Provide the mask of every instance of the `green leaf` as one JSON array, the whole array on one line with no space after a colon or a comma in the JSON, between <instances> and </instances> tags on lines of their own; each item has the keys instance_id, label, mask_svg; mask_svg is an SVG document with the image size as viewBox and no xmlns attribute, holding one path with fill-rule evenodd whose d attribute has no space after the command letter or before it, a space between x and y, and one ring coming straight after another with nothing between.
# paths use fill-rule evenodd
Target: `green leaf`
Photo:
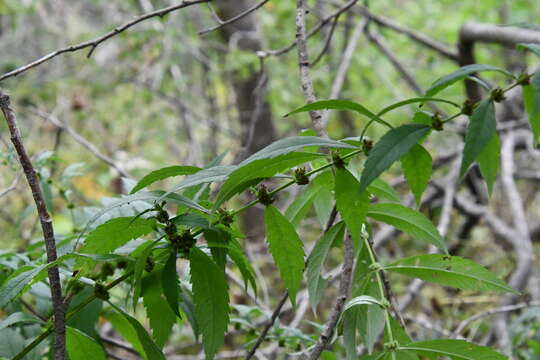
<instances>
[{"instance_id":1,"label":"green leaf","mask_svg":"<svg viewBox=\"0 0 540 360\"><path fill-rule=\"evenodd\" d=\"M360 192L364 191L381 173L389 168L392 164L406 153L425 135L429 132L431 128L422 124L407 124L388 131L375 145L370 152L360 179Z\"/></svg>"},{"instance_id":2,"label":"green leaf","mask_svg":"<svg viewBox=\"0 0 540 360\"><path fill-rule=\"evenodd\" d=\"M97 227L87 235L84 245L79 252L85 253L102 254L109 253L133 239L146 235L152 231L155 225L155 220L151 219L128 217L121 217L112 219Z\"/></svg>"},{"instance_id":3,"label":"green leaf","mask_svg":"<svg viewBox=\"0 0 540 360\"><path fill-rule=\"evenodd\" d=\"M535 54L539 57L540 57L540 44L534 43L518 43L516 47L517 49L522 51L527 50L529 50Z\"/></svg>"},{"instance_id":4,"label":"green leaf","mask_svg":"<svg viewBox=\"0 0 540 360\"><path fill-rule=\"evenodd\" d=\"M528 116L529 123L531 127L533 134L533 141L536 146L539 142L540 138L540 70L531 76L531 81L529 85L523 86L523 95L525 108L527 112Z\"/></svg>"},{"instance_id":5,"label":"green leaf","mask_svg":"<svg viewBox=\"0 0 540 360\"><path fill-rule=\"evenodd\" d=\"M356 149L358 148L345 143L313 136L292 136L294 137L289 137L276 141L252 155L241 163L238 166L242 166L247 164L256 160L272 158L299 150L311 146L330 148L335 148Z\"/></svg>"},{"instance_id":6,"label":"green leaf","mask_svg":"<svg viewBox=\"0 0 540 360\"><path fill-rule=\"evenodd\" d=\"M326 232L323 235L314 247L310 255L307 266L307 277L309 300L309 302L315 314L316 308L320 300L325 279L321 275L321 270L324 262L332 245L336 239L343 236L345 227L342 221L332 227Z\"/></svg>"},{"instance_id":7,"label":"green leaf","mask_svg":"<svg viewBox=\"0 0 540 360\"><path fill-rule=\"evenodd\" d=\"M197 185L214 182L218 182L226 180L229 174L235 170L237 166L227 165L219 165L204 169L192 175L187 176L179 183L172 188L168 193L176 192L183 189Z\"/></svg>"},{"instance_id":8,"label":"green leaf","mask_svg":"<svg viewBox=\"0 0 540 360\"><path fill-rule=\"evenodd\" d=\"M295 114L303 112L332 109L337 110L349 110L354 111L369 118L375 117L375 114L363 106L355 102L350 101L346 100L320 100L306 105L299 108L285 115L285 117Z\"/></svg>"},{"instance_id":9,"label":"green leaf","mask_svg":"<svg viewBox=\"0 0 540 360\"><path fill-rule=\"evenodd\" d=\"M358 322L357 309L352 310L343 313L342 317L343 327L343 341L346 353L346 360L356 360L358 357L357 351L356 330L358 326Z\"/></svg>"},{"instance_id":10,"label":"green leaf","mask_svg":"<svg viewBox=\"0 0 540 360\"><path fill-rule=\"evenodd\" d=\"M417 206L420 205L422 195L427 186L432 173L432 157L426 149L417 143L401 158L402 167L406 179L413 194L414 194Z\"/></svg>"},{"instance_id":11,"label":"green leaf","mask_svg":"<svg viewBox=\"0 0 540 360\"><path fill-rule=\"evenodd\" d=\"M344 312L349 310L357 306L364 305L378 305L376 306L382 307L382 305L380 301L371 296L366 295L363 295L355 297L347 302L343 310Z\"/></svg>"},{"instance_id":12,"label":"green leaf","mask_svg":"<svg viewBox=\"0 0 540 360\"><path fill-rule=\"evenodd\" d=\"M321 227L325 227L328 221L334 206L334 196L333 192L334 186L334 177L330 171L325 171L319 175L314 178L311 182L313 186L317 188L317 192L313 200L313 203L316 215Z\"/></svg>"},{"instance_id":13,"label":"green leaf","mask_svg":"<svg viewBox=\"0 0 540 360\"><path fill-rule=\"evenodd\" d=\"M197 214L193 213L184 213L170 219L170 221L177 225L183 225L192 228L196 227L205 228L209 228L209 220Z\"/></svg>"},{"instance_id":14,"label":"green leaf","mask_svg":"<svg viewBox=\"0 0 540 360\"><path fill-rule=\"evenodd\" d=\"M135 329L128 320L122 314L115 312L107 311L103 313L106 320L110 322L115 331L121 335L126 341L132 345L135 350L141 354L145 354L144 350L140 341L139 340L137 333Z\"/></svg>"},{"instance_id":15,"label":"green leaf","mask_svg":"<svg viewBox=\"0 0 540 360\"><path fill-rule=\"evenodd\" d=\"M33 315L21 312L15 312L17 313L13 313L6 318L1 321L0 322L0 330L2 330L12 325L23 323L36 323L43 324L44 322Z\"/></svg>"},{"instance_id":16,"label":"green leaf","mask_svg":"<svg viewBox=\"0 0 540 360\"><path fill-rule=\"evenodd\" d=\"M159 277L163 277L164 268L163 273L156 271L143 278L142 283L142 290L143 304L146 310L146 314L149 320L150 326L152 329L152 334L157 346L162 348L170 336L171 334L172 328L176 321L175 313L170 308L167 300L162 297L162 288L164 285Z\"/></svg>"},{"instance_id":17,"label":"green leaf","mask_svg":"<svg viewBox=\"0 0 540 360\"><path fill-rule=\"evenodd\" d=\"M271 177L277 173L289 169L293 167L325 156L324 154L296 152L285 154L276 157L257 160L252 161L244 165L240 164L236 170L230 174L228 178L222 186L215 201L214 208L215 210L224 202L244 188L242 185L251 180L267 178Z\"/></svg>"},{"instance_id":18,"label":"green leaf","mask_svg":"<svg viewBox=\"0 0 540 360\"><path fill-rule=\"evenodd\" d=\"M374 347L385 327L385 310L379 306L373 306L372 302L367 300L363 300L367 304L358 304L350 308L349 312L356 312L358 319L357 321L358 325L358 331L362 336L364 343L370 354L373 352ZM375 298L376 296L380 296L378 286L376 282L367 281L363 290L361 296Z\"/></svg>"},{"instance_id":19,"label":"green leaf","mask_svg":"<svg viewBox=\"0 0 540 360\"><path fill-rule=\"evenodd\" d=\"M481 173L484 178L486 182L489 194L491 194L493 190L493 185L497 177L500 165L501 146L499 136L495 132L491 139L483 151L478 156L477 160Z\"/></svg>"},{"instance_id":20,"label":"green leaf","mask_svg":"<svg viewBox=\"0 0 540 360\"><path fill-rule=\"evenodd\" d=\"M229 243L229 248L228 255L236 265L240 271L244 280L244 284L247 291L248 283L251 284L252 288L256 295L257 291L257 285L255 272L250 261L248 259L244 254L241 246L236 239L231 239Z\"/></svg>"},{"instance_id":21,"label":"green leaf","mask_svg":"<svg viewBox=\"0 0 540 360\"><path fill-rule=\"evenodd\" d=\"M492 100L487 99L480 102L474 110L467 129L460 172L460 177L463 176L469 167L486 147L496 131L495 105Z\"/></svg>"},{"instance_id":22,"label":"green leaf","mask_svg":"<svg viewBox=\"0 0 540 360\"><path fill-rule=\"evenodd\" d=\"M35 277L48 267L45 265L40 265L42 266L34 267L26 266L20 269L16 272L11 275L4 283L0 291L0 308L4 308L7 304L17 297L23 290L33 282Z\"/></svg>"},{"instance_id":23,"label":"green leaf","mask_svg":"<svg viewBox=\"0 0 540 360\"><path fill-rule=\"evenodd\" d=\"M489 291L519 293L506 284L493 273L482 266L470 260L461 257L437 254L424 254L405 258L384 267L387 271L400 273L409 276L419 278L423 280L435 283L460 289L468 290Z\"/></svg>"},{"instance_id":24,"label":"green leaf","mask_svg":"<svg viewBox=\"0 0 540 360\"><path fill-rule=\"evenodd\" d=\"M412 98L401 101L398 102L386 107L380 111L377 115L381 116L395 109L408 105L415 103L437 102L449 104L455 107L460 108L461 106L451 101L445 99L429 97L415 97L417 98Z\"/></svg>"},{"instance_id":25,"label":"green leaf","mask_svg":"<svg viewBox=\"0 0 540 360\"><path fill-rule=\"evenodd\" d=\"M304 192L297 196L289 206L285 212L285 216L294 226L298 226L302 220L307 214L315 198L318 193L318 187L312 182L308 186Z\"/></svg>"},{"instance_id":26,"label":"green leaf","mask_svg":"<svg viewBox=\"0 0 540 360\"><path fill-rule=\"evenodd\" d=\"M437 357L445 356L455 360L505 360L509 359L490 348L478 345L462 340L438 339L440 340L433 340L414 342L404 346L400 346L399 350L408 350L413 351L419 355L433 357Z\"/></svg>"},{"instance_id":27,"label":"green leaf","mask_svg":"<svg viewBox=\"0 0 540 360\"><path fill-rule=\"evenodd\" d=\"M360 191L359 183L353 175L346 169L337 169L335 176L335 198L337 210L338 210L346 224L354 240L355 244L358 244L361 236L362 228L367 213L369 202L369 197L368 193L364 191Z\"/></svg>"},{"instance_id":28,"label":"green leaf","mask_svg":"<svg viewBox=\"0 0 540 360\"><path fill-rule=\"evenodd\" d=\"M170 166L153 171L148 174L141 179L133 188L130 193L131 194L135 193L140 190L148 186L157 181L165 179L171 177L183 175L189 175L197 172L201 170L200 168L192 166Z\"/></svg>"},{"instance_id":29,"label":"green leaf","mask_svg":"<svg viewBox=\"0 0 540 360\"><path fill-rule=\"evenodd\" d=\"M66 327L66 349L70 360L104 360L107 358L102 346L89 336L77 329L70 327Z\"/></svg>"},{"instance_id":30,"label":"green leaf","mask_svg":"<svg viewBox=\"0 0 540 360\"><path fill-rule=\"evenodd\" d=\"M137 258L134 266L133 285L132 284L133 290L132 304L135 311L136 309L141 292L141 281L144 270L146 266L148 257L151 255L153 249L156 244L156 241L151 241L141 246L142 250L140 254Z\"/></svg>"},{"instance_id":31,"label":"green leaf","mask_svg":"<svg viewBox=\"0 0 540 360\"><path fill-rule=\"evenodd\" d=\"M266 207L264 216L265 220L267 241L268 241L270 251L279 270L282 278L288 291L289 297L293 306L296 304L296 294L300 286L302 280L304 267L304 254L303 245L294 227L274 206L271 205Z\"/></svg>"},{"instance_id":32,"label":"green leaf","mask_svg":"<svg viewBox=\"0 0 540 360\"><path fill-rule=\"evenodd\" d=\"M195 306L196 317L203 337L203 345L206 356L206 359L213 359L220 346L224 344L224 338L227 328L229 320L229 301L228 290L225 275L215 263L197 247L192 247L190 253L191 281L193 285L193 295Z\"/></svg>"},{"instance_id":33,"label":"green leaf","mask_svg":"<svg viewBox=\"0 0 540 360\"><path fill-rule=\"evenodd\" d=\"M513 75L505 70L494 66L489 65L477 64L473 64L464 66L450 74L440 78L434 82L430 88L426 92L426 96L431 97L438 93L447 87L473 74L478 72L491 71L496 71L504 74L512 78L513 78Z\"/></svg>"},{"instance_id":34,"label":"green leaf","mask_svg":"<svg viewBox=\"0 0 540 360\"><path fill-rule=\"evenodd\" d=\"M133 329L136 333L138 339L143 349L147 359L152 360L157 360L166 359L165 357L157 345L156 345L142 325L134 318L125 312L115 305L110 302L109 301L109 305L125 318L129 323Z\"/></svg>"},{"instance_id":35,"label":"green leaf","mask_svg":"<svg viewBox=\"0 0 540 360\"><path fill-rule=\"evenodd\" d=\"M367 191L381 200L387 200L393 202L400 203L401 201L400 197L396 190L386 182L380 178L376 178L371 184L371 185L367 187Z\"/></svg>"},{"instance_id":36,"label":"green leaf","mask_svg":"<svg viewBox=\"0 0 540 360\"><path fill-rule=\"evenodd\" d=\"M179 294L181 291L176 267L177 251L171 251L168 259L162 271L161 283L164 296L172 311L180 318L181 318L179 310Z\"/></svg>"},{"instance_id":37,"label":"green leaf","mask_svg":"<svg viewBox=\"0 0 540 360\"><path fill-rule=\"evenodd\" d=\"M436 246L443 251L447 252L445 241L431 221L421 213L400 204L388 203L379 203L369 205L367 216L379 221L389 224L404 232L418 240L432 244Z\"/></svg>"}]
</instances>

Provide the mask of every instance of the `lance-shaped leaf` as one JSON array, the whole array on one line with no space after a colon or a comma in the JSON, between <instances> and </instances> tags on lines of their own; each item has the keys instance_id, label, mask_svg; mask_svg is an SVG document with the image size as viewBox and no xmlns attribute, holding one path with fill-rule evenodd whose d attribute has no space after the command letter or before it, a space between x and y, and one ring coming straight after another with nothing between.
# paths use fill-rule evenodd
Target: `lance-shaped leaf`
<instances>
[{"instance_id":1,"label":"lance-shaped leaf","mask_svg":"<svg viewBox=\"0 0 540 360\"><path fill-rule=\"evenodd\" d=\"M181 316L179 310L179 296L181 289L179 283L178 275L176 270L176 266L177 252L172 250L168 259L162 271L161 284L164 296L172 311L180 318Z\"/></svg>"},{"instance_id":2,"label":"lance-shaped leaf","mask_svg":"<svg viewBox=\"0 0 540 360\"><path fill-rule=\"evenodd\" d=\"M156 271L143 278L142 283L142 290L143 304L146 310L146 314L150 324L153 338L158 346L162 349L171 334L172 328L176 321L176 318L174 313L169 306L167 301L163 298L162 283L160 277L161 273Z\"/></svg>"},{"instance_id":3,"label":"lance-shaped leaf","mask_svg":"<svg viewBox=\"0 0 540 360\"><path fill-rule=\"evenodd\" d=\"M460 177L463 176L469 167L477 158L488 145L496 130L495 106L492 100L487 99L480 102L473 112L467 129L460 172Z\"/></svg>"},{"instance_id":4,"label":"lance-shaped leaf","mask_svg":"<svg viewBox=\"0 0 540 360\"><path fill-rule=\"evenodd\" d=\"M431 97L451 85L475 73L479 72L492 71L496 71L504 74L512 78L513 78L513 75L505 70L494 66L489 65L477 64L472 64L464 66L450 74L440 78L434 82L430 88L426 92L426 96Z\"/></svg>"},{"instance_id":5,"label":"lance-shaped leaf","mask_svg":"<svg viewBox=\"0 0 540 360\"><path fill-rule=\"evenodd\" d=\"M385 200L393 202L400 203L401 201L400 197L396 190L386 182L379 177L372 182L370 186L368 186L367 191L371 194L375 196L380 200Z\"/></svg>"},{"instance_id":6,"label":"lance-shaped leaf","mask_svg":"<svg viewBox=\"0 0 540 360\"><path fill-rule=\"evenodd\" d=\"M229 243L228 255L236 265L240 271L244 280L246 291L248 287L248 283L251 284L253 291L257 294L257 288L256 275L251 263L248 259L244 254L241 246L236 239L231 239Z\"/></svg>"},{"instance_id":7,"label":"lance-shaped leaf","mask_svg":"<svg viewBox=\"0 0 540 360\"><path fill-rule=\"evenodd\" d=\"M531 79L530 84L523 86L523 95L525 108L527 112L530 126L533 133L533 140L535 145L539 144L540 136L540 71L534 73Z\"/></svg>"},{"instance_id":8,"label":"lance-shaped leaf","mask_svg":"<svg viewBox=\"0 0 540 360\"><path fill-rule=\"evenodd\" d=\"M102 346L89 336L77 329L70 327L66 327L66 349L69 356L70 360L104 360L107 358Z\"/></svg>"},{"instance_id":9,"label":"lance-shaped leaf","mask_svg":"<svg viewBox=\"0 0 540 360\"><path fill-rule=\"evenodd\" d=\"M427 186L432 173L432 157L426 149L420 145L416 143L401 159L402 166L405 177L410 188L415 197L416 205L419 206L421 201L421 197Z\"/></svg>"},{"instance_id":10,"label":"lance-shaped leaf","mask_svg":"<svg viewBox=\"0 0 540 360\"><path fill-rule=\"evenodd\" d=\"M378 141L370 152L365 164L360 181L360 191L364 191L381 173L389 168L394 162L402 157L406 153L424 136L430 131L430 127L422 124L407 124L390 130Z\"/></svg>"},{"instance_id":11,"label":"lance-shaped leaf","mask_svg":"<svg viewBox=\"0 0 540 360\"><path fill-rule=\"evenodd\" d=\"M187 176L179 183L172 188L168 193L176 192L183 189L202 184L214 182L218 182L226 180L229 174L236 169L236 166L230 165L216 165L218 166L209 167L191 175Z\"/></svg>"},{"instance_id":12,"label":"lance-shaped leaf","mask_svg":"<svg viewBox=\"0 0 540 360\"><path fill-rule=\"evenodd\" d=\"M299 113L312 111L332 109L337 110L347 110L354 111L369 118L375 117L375 114L366 108L362 105L348 100L321 100L306 105L299 108L285 115L285 117L295 114Z\"/></svg>"},{"instance_id":13,"label":"lance-shaped leaf","mask_svg":"<svg viewBox=\"0 0 540 360\"><path fill-rule=\"evenodd\" d=\"M321 270L324 262L332 245L336 239L343 236L345 227L342 221L324 233L313 249L308 260L307 271L307 280L308 286L309 302L314 312L320 300L325 280L321 275Z\"/></svg>"},{"instance_id":14,"label":"lance-shaped leaf","mask_svg":"<svg viewBox=\"0 0 540 360\"><path fill-rule=\"evenodd\" d=\"M296 304L296 294L300 286L302 280L304 267L304 254L303 245L294 227L274 206L271 205L266 207L264 216L265 220L267 240L269 244L269 248L278 269L288 291L289 297L293 306Z\"/></svg>"},{"instance_id":15,"label":"lance-shaped leaf","mask_svg":"<svg viewBox=\"0 0 540 360\"><path fill-rule=\"evenodd\" d=\"M171 166L169 167L165 167L151 172L142 178L133 188L130 193L132 194L152 184L157 181L165 179L171 177L185 175L189 175L197 172L201 170L199 167L189 166Z\"/></svg>"},{"instance_id":16,"label":"lance-shaped leaf","mask_svg":"<svg viewBox=\"0 0 540 360\"><path fill-rule=\"evenodd\" d=\"M519 294L517 292L501 280L493 273L482 266L470 260L461 257L437 254L425 254L406 258L385 266L385 270L402 274L435 283L460 289L484 291L509 292Z\"/></svg>"},{"instance_id":17,"label":"lance-shaped leaf","mask_svg":"<svg viewBox=\"0 0 540 360\"><path fill-rule=\"evenodd\" d=\"M43 324L44 322L38 318L33 315L27 313L19 312L15 312L10 315L6 318L1 321L0 322L0 331L8 327L16 324L25 323L36 323Z\"/></svg>"},{"instance_id":18,"label":"lance-shaped leaf","mask_svg":"<svg viewBox=\"0 0 540 360\"><path fill-rule=\"evenodd\" d=\"M164 360L166 359L164 355L157 345L154 342L142 325L134 318L115 305L110 302L109 301L109 305L125 318L130 325L136 333L139 342L143 349L147 359L158 360Z\"/></svg>"},{"instance_id":19,"label":"lance-shaped leaf","mask_svg":"<svg viewBox=\"0 0 540 360\"><path fill-rule=\"evenodd\" d=\"M282 139L272 143L254 154L238 165L242 166L245 165L256 160L272 158L300 150L306 147L314 146L316 147L335 148L356 149L358 148L347 143L311 136L294 136Z\"/></svg>"},{"instance_id":20,"label":"lance-shaped leaf","mask_svg":"<svg viewBox=\"0 0 540 360\"><path fill-rule=\"evenodd\" d=\"M225 201L245 188L243 185L255 179L261 179L270 177L278 173L296 166L325 156L324 154L298 152L294 152L266 159L255 160L244 165L240 165L235 171L231 173L219 192L215 201L214 209L217 209Z\"/></svg>"},{"instance_id":21,"label":"lance-shaped leaf","mask_svg":"<svg viewBox=\"0 0 540 360\"><path fill-rule=\"evenodd\" d=\"M490 348L478 345L462 340L440 339L438 340L434 340L415 342L405 345L399 347L400 350L405 350L412 351L422 356L427 356L431 358L447 357L453 360L505 360L509 359Z\"/></svg>"},{"instance_id":22,"label":"lance-shaped leaf","mask_svg":"<svg viewBox=\"0 0 540 360\"><path fill-rule=\"evenodd\" d=\"M522 51L525 50L529 50L535 54L539 57L540 57L540 44L534 43L521 43L516 46L517 49Z\"/></svg>"},{"instance_id":23,"label":"lance-shaped leaf","mask_svg":"<svg viewBox=\"0 0 540 360\"><path fill-rule=\"evenodd\" d=\"M369 205L367 216L379 221L389 224L418 240L432 244L436 246L443 251L447 252L445 241L431 221L421 213L400 204L388 203L379 203Z\"/></svg>"},{"instance_id":24,"label":"lance-shaped leaf","mask_svg":"<svg viewBox=\"0 0 540 360\"><path fill-rule=\"evenodd\" d=\"M499 136L495 132L491 139L483 151L479 155L477 160L481 173L484 178L486 182L489 194L491 194L493 189L493 185L497 177L500 165L501 148Z\"/></svg>"},{"instance_id":25,"label":"lance-shaped leaf","mask_svg":"<svg viewBox=\"0 0 540 360\"><path fill-rule=\"evenodd\" d=\"M2 308L18 296L23 290L27 290L30 285L36 281L35 279L44 273L46 269L57 262L46 265L41 265L36 267L26 266L19 269L8 278L0 289L0 308Z\"/></svg>"},{"instance_id":26,"label":"lance-shaped leaf","mask_svg":"<svg viewBox=\"0 0 540 360\"><path fill-rule=\"evenodd\" d=\"M190 251L191 280L193 287L193 298L195 305L195 312L197 321L203 340L202 341L207 360L213 359L220 346L223 345L225 333L229 322L229 303L228 288L224 272L218 266L215 262L197 247L193 247Z\"/></svg>"},{"instance_id":27,"label":"lance-shaped leaf","mask_svg":"<svg viewBox=\"0 0 540 360\"><path fill-rule=\"evenodd\" d=\"M88 234L85 243L79 252L88 253L106 254L113 251L119 247L125 244L129 241L145 235L151 232L155 225L155 220L151 219L128 217L121 217L112 219L99 226Z\"/></svg>"},{"instance_id":28,"label":"lance-shaped leaf","mask_svg":"<svg viewBox=\"0 0 540 360\"><path fill-rule=\"evenodd\" d=\"M337 210L338 210L346 224L354 240L355 244L358 244L361 235L362 227L367 213L369 202L369 197L368 193L364 191L360 191L359 183L353 175L346 169L337 169L335 176L335 198Z\"/></svg>"}]
</instances>

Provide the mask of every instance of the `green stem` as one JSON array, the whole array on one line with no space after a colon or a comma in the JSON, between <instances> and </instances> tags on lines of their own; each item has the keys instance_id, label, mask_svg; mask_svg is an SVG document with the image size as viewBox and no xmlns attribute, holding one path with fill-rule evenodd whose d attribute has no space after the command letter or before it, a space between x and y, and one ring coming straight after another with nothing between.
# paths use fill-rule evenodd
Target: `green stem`
<instances>
[{"instance_id":1,"label":"green stem","mask_svg":"<svg viewBox=\"0 0 540 360\"><path fill-rule=\"evenodd\" d=\"M385 315L385 321L386 323L385 330L388 336L390 342L394 342L395 338L392 330L390 313L387 306L384 307ZM383 280L379 272L384 270L377 270L375 273L381 299L381 301L387 303L391 302L386 297ZM364 236L364 245L367 249L371 264L377 263L376 255L375 254L370 241L369 241L368 237ZM396 360L395 359L395 352L392 352L392 359Z\"/></svg>"},{"instance_id":2,"label":"green stem","mask_svg":"<svg viewBox=\"0 0 540 360\"><path fill-rule=\"evenodd\" d=\"M44 340L52 333L53 329L52 325L49 325L42 334L41 334L33 341L29 344L18 354L12 360L20 360ZM93 293L81 303L70 311L66 316L66 320L68 320L73 316L80 311L90 303L97 298ZM109 290L130 277L135 272L129 271L124 274L107 285L105 289ZM255 200L232 212L233 215L240 213L260 202L259 200ZM292 180L287 182L270 192L271 196L296 183ZM334 162L330 162L322 166L307 173L308 176L319 172L332 166L333 166ZM342 159L347 159L362 152L364 150L358 149L342 157ZM193 233L193 237L202 233L202 229ZM213 222L214 226L217 222Z\"/></svg>"}]
</instances>

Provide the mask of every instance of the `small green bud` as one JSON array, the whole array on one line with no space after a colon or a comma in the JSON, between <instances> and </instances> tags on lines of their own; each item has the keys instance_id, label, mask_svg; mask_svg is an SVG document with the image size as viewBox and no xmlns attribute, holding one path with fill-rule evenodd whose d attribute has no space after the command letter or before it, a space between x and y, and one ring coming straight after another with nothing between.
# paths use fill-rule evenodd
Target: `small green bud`
<instances>
[{"instance_id":1,"label":"small green bud","mask_svg":"<svg viewBox=\"0 0 540 360\"><path fill-rule=\"evenodd\" d=\"M503 89L499 87L492 90L491 93L490 98L494 101L499 103L500 102L504 101L506 97L505 96L504 91Z\"/></svg>"},{"instance_id":2,"label":"small green bud","mask_svg":"<svg viewBox=\"0 0 540 360\"><path fill-rule=\"evenodd\" d=\"M309 184L309 177L306 173L306 169L304 167L300 167L295 170L295 178L296 184L301 185L305 185Z\"/></svg>"},{"instance_id":3,"label":"small green bud","mask_svg":"<svg viewBox=\"0 0 540 360\"><path fill-rule=\"evenodd\" d=\"M271 205L274 201L275 200L273 196L269 193L267 187L263 184L261 184L258 189L257 192L257 197L260 203L266 206Z\"/></svg>"},{"instance_id":4,"label":"small green bud","mask_svg":"<svg viewBox=\"0 0 540 360\"><path fill-rule=\"evenodd\" d=\"M109 293L107 289L103 284L96 282L95 286L94 287L94 295L98 298L102 300L107 301L110 297Z\"/></svg>"},{"instance_id":5,"label":"small green bud","mask_svg":"<svg viewBox=\"0 0 540 360\"><path fill-rule=\"evenodd\" d=\"M345 167L345 163L343 159L339 156L337 152L333 152L332 156L332 160L334 165L337 169L344 169Z\"/></svg>"},{"instance_id":6,"label":"small green bud","mask_svg":"<svg viewBox=\"0 0 540 360\"><path fill-rule=\"evenodd\" d=\"M436 113L432 116L431 120L432 122L432 128L437 131L442 131L443 129L443 123L440 114Z\"/></svg>"},{"instance_id":7,"label":"small green bud","mask_svg":"<svg viewBox=\"0 0 540 360\"><path fill-rule=\"evenodd\" d=\"M471 100L467 99L463 104L462 106L461 113L468 116L471 116L473 112L474 108L474 104Z\"/></svg>"},{"instance_id":8,"label":"small green bud","mask_svg":"<svg viewBox=\"0 0 540 360\"><path fill-rule=\"evenodd\" d=\"M373 147L373 141L370 139L364 139L362 143L362 149L365 155L368 156L370 152Z\"/></svg>"}]
</instances>

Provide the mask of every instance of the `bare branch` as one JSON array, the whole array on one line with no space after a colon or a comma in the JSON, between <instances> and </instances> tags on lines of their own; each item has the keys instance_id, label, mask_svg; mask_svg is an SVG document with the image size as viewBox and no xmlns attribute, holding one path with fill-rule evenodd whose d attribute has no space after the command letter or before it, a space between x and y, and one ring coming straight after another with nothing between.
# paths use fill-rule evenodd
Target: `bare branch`
<instances>
[{"instance_id":1,"label":"bare branch","mask_svg":"<svg viewBox=\"0 0 540 360\"><path fill-rule=\"evenodd\" d=\"M300 73L300 80L305 100L309 104L315 102L316 98L310 71L310 66L307 45L305 17L306 10L305 7L305 0L297 0L296 25L296 39L298 54ZM322 137L327 137L323 122L321 111L311 111L309 112L313 126L318 135Z\"/></svg>"},{"instance_id":2,"label":"bare branch","mask_svg":"<svg viewBox=\"0 0 540 360\"><path fill-rule=\"evenodd\" d=\"M264 0L251 7L230 19L224 21L220 20L218 25L212 27L198 32L199 35L203 35L212 32L221 28L237 21L250 14L258 9L262 7L268 2L271 0Z\"/></svg>"},{"instance_id":3,"label":"bare branch","mask_svg":"<svg viewBox=\"0 0 540 360\"><path fill-rule=\"evenodd\" d=\"M18 155L20 162L32 193L33 198L36 205L42 229L47 256L47 261L50 263L57 260L56 242L51 218L49 214L36 172L25 148L16 121L16 116L10 104L10 97L0 91L0 107L8 126L12 142ZM65 309L62 296L62 292L58 266L53 266L48 269L48 274L53 305L55 338L54 339L54 354L55 360L65 360Z\"/></svg>"},{"instance_id":4,"label":"bare branch","mask_svg":"<svg viewBox=\"0 0 540 360\"><path fill-rule=\"evenodd\" d=\"M87 56L90 57L95 49L103 42L123 32L133 26L148 19L156 17L163 17L172 12L183 8L202 3L206 3L212 0L184 0L181 3L153 11L138 17L133 20L115 28L101 37L78 44L65 47L54 51L30 63L0 76L0 81L18 75L44 63L62 54L70 52L75 52L87 48L91 48Z\"/></svg>"}]
</instances>

